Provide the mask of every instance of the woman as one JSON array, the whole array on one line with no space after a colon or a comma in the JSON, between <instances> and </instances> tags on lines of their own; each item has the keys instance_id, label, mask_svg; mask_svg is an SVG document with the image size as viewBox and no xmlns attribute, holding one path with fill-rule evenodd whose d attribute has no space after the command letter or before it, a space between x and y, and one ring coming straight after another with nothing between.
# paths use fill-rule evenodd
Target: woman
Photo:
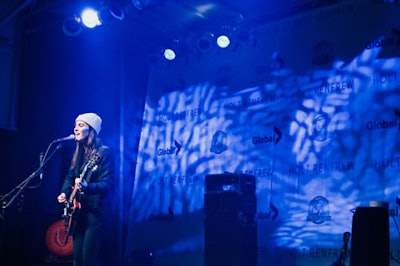
<instances>
[{"instance_id":1,"label":"woman","mask_svg":"<svg viewBox=\"0 0 400 266\"><path fill-rule=\"evenodd\" d=\"M107 218L112 216L113 207L111 194L114 184L114 158L110 148L102 145L101 141L98 136L101 130L102 119L96 113L85 113L80 115L75 119L74 132L76 143L76 148L72 159L71 166L62 186L61 192L57 198L58 202L66 204L67 217L71 218L71 228L74 250L73 254L74 266L99 266L103 265L105 250L104 244L107 233L105 229L110 228L108 224Z\"/></svg>"}]
</instances>

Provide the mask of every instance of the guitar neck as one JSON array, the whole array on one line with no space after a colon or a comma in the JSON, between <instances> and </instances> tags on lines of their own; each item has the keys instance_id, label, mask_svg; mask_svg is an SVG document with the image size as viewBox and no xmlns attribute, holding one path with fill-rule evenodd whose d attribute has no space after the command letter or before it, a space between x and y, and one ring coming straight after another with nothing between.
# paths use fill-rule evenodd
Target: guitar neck
<instances>
[{"instance_id":1,"label":"guitar neck","mask_svg":"<svg viewBox=\"0 0 400 266\"><path fill-rule=\"evenodd\" d=\"M70 195L69 200L70 205L74 200L79 189L78 188L76 184L74 184L74 187ZM86 165L79 177L79 181L80 183L83 179L86 173L88 166L89 165Z\"/></svg>"},{"instance_id":2,"label":"guitar neck","mask_svg":"<svg viewBox=\"0 0 400 266\"><path fill-rule=\"evenodd\" d=\"M92 168L97 169L97 166L93 166L97 161L99 157L98 155L95 155L85 166L82 172L79 177L79 184L83 180L89 168ZM69 200L70 205L74 200L79 189L78 188L75 182L73 192L72 190ZM93 169L92 170L93 172Z\"/></svg>"},{"instance_id":3,"label":"guitar neck","mask_svg":"<svg viewBox=\"0 0 400 266\"><path fill-rule=\"evenodd\" d=\"M76 185L75 184L74 188L71 193L69 199L69 204L72 204L75 198L78 191L78 189Z\"/></svg>"}]
</instances>

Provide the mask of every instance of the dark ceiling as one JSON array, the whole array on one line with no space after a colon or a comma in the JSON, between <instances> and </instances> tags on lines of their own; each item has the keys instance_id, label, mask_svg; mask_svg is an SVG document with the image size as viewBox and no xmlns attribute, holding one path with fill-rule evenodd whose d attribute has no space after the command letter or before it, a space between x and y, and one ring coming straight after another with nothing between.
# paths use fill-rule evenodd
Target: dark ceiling
<instances>
[{"instance_id":1,"label":"dark ceiling","mask_svg":"<svg viewBox=\"0 0 400 266\"><path fill-rule=\"evenodd\" d=\"M62 32L62 23L67 18L78 14L83 5L89 4L95 7L108 6L113 10L118 9L124 16L122 20L110 21L104 25L109 31L122 40L141 45L153 50L160 46L185 38L196 38L200 35L209 32L215 33L222 30L236 31L244 28L248 29L262 25L270 21L278 20L342 1L340 0L249 0L245 1L231 0L218 0L214 1L204 0L114 0L109 2L97 0L3 0L0 3L0 33L4 32L4 28L11 25L10 21L19 20L24 22L24 33L28 34L33 32L58 29ZM2 36L3 40L7 38Z\"/></svg>"}]
</instances>

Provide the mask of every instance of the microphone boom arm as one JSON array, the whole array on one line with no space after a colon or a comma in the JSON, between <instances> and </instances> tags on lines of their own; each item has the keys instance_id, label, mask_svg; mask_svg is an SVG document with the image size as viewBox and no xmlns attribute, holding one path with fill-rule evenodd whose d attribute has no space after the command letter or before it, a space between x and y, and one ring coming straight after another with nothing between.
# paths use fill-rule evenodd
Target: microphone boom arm
<instances>
[{"instance_id":1,"label":"microphone boom arm","mask_svg":"<svg viewBox=\"0 0 400 266\"><path fill-rule=\"evenodd\" d=\"M52 152L48 157L49 158L44 158L43 162L41 164L38 169L37 169L30 175L24 180L9 192L1 197L0 201L2 205L1 208L4 210L8 208L12 203L22 192L27 186L32 179L40 174L43 170L47 163L54 155L59 148L61 148L61 144L59 144ZM10 197L11 197L8 201L6 199Z\"/></svg>"}]
</instances>

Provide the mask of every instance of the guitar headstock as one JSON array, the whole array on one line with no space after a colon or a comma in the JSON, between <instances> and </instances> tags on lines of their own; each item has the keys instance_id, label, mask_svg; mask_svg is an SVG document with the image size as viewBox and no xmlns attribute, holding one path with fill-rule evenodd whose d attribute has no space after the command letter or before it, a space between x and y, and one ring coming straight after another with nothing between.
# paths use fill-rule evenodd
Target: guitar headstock
<instances>
[{"instance_id":1,"label":"guitar headstock","mask_svg":"<svg viewBox=\"0 0 400 266\"><path fill-rule=\"evenodd\" d=\"M97 163L100 157L98 154L94 154L90 160L88 161L87 168L92 170L90 171L96 171L98 167Z\"/></svg>"}]
</instances>

